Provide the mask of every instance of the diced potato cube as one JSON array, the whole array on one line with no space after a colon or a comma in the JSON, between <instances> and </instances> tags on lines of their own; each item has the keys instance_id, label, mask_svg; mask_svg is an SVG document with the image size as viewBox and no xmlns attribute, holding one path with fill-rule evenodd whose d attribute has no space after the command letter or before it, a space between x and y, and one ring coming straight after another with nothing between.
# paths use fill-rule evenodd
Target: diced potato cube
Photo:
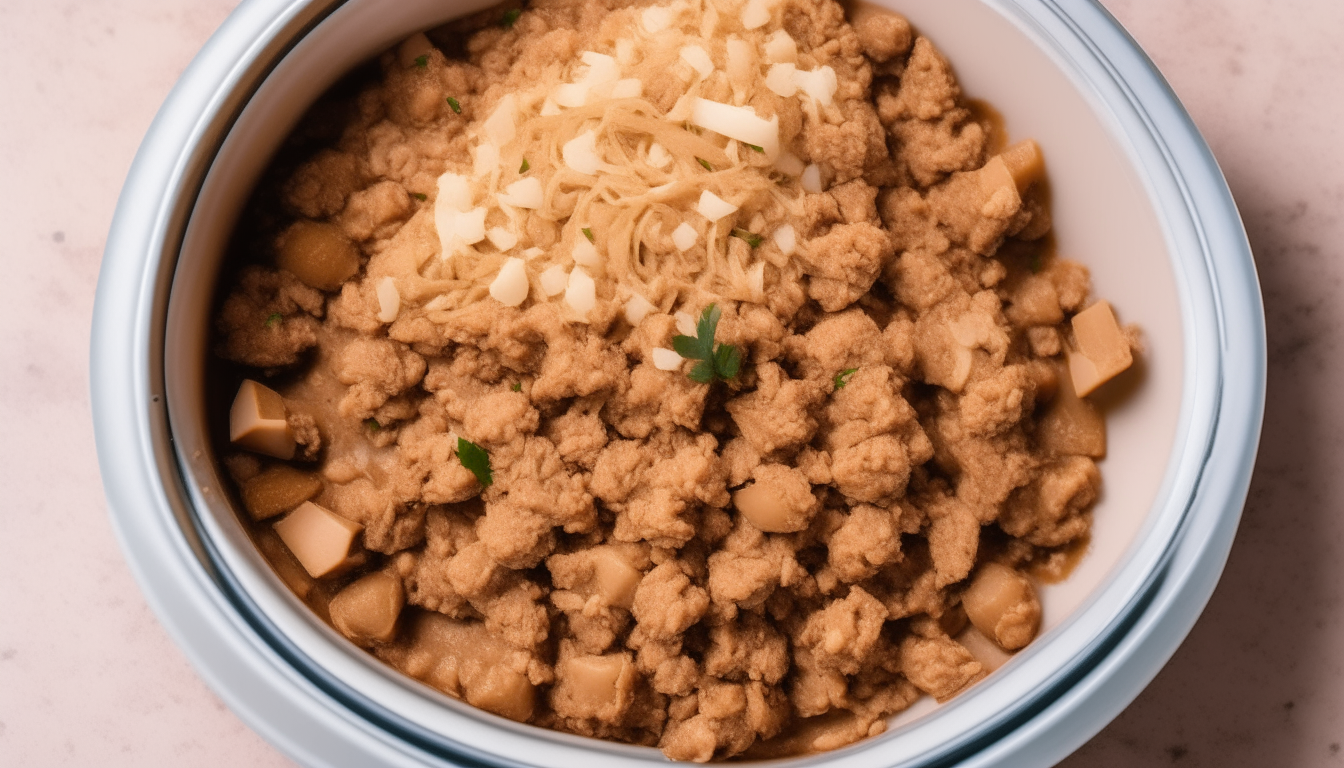
<instances>
[{"instance_id":1,"label":"diced potato cube","mask_svg":"<svg viewBox=\"0 0 1344 768\"><path fill-rule=\"evenodd\" d=\"M589 718L610 721L616 719L621 709L622 699L628 698L636 678L635 668L625 654L610 654L601 656L581 655L562 659L558 666L554 705L568 717Z\"/></svg>"},{"instance_id":2,"label":"diced potato cube","mask_svg":"<svg viewBox=\"0 0 1344 768\"><path fill-rule=\"evenodd\" d=\"M1102 459L1106 452L1106 426L1102 413L1090 402L1082 399L1076 394L1071 376L1059 374L1057 391L1049 407L1039 421L1037 428L1037 439L1041 446L1054 455L1061 456L1076 455Z\"/></svg>"},{"instance_id":3,"label":"diced potato cube","mask_svg":"<svg viewBox=\"0 0 1344 768\"><path fill-rule=\"evenodd\" d=\"M292 459L296 444L293 432L288 424L285 406L282 397L273 390L250 379L244 381L240 387L230 410L230 441L241 448L284 460Z\"/></svg>"},{"instance_id":4,"label":"diced potato cube","mask_svg":"<svg viewBox=\"0 0 1344 768\"><path fill-rule=\"evenodd\" d=\"M1027 139L1003 151L1000 155L1015 182L1019 193L1023 192L1034 183L1044 176L1044 160L1038 144L1033 139Z\"/></svg>"},{"instance_id":5,"label":"diced potato cube","mask_svg":"<svg viewBox=\"0 0 1344 768\"><path fill-rule=\"evenodd\" d=\"M1072 324L1078 347L1078 351L1068 354L1069 369L1075 390L1080 397L1088 395L1099 386L1130 367L1132 363L1132 355L1128 341L1120 327L1108 302L1100 301L1072 317Z\"/></svg>"},{"instance_id":6,"label":"diced potato cube","mask_svg":"<svg viewBox=\"0 0 1344 768\"><path fill-rule=\"evenodd\" d=\"M392 641L396 631L396 623L404 604L404 595L401 581L388 573L377 571L360 578L340 591L330 602L329 609L332 622L338 631L359 645L366 645Z\"/></svg>"},{"instance_id":7,"label":"diced potato cube","mask_svg":"<svg viewBox=\"0 0 1344 768\"><path fill-rule=\"evenodd\" d=\"M632 607L636 590L643 574L633 566L612 547L599 547L593 549L594 565L594 584L597 593L603 597L608 605L628 609Z\"/></svg>"},{"instance_id":8,"label":"diced potato cube","mask_svg":"<svg viewBox=\"0 0 1344 768\"><path fill-rule=\"evenodd\" d=\"M308 500L275 524L273 528L295 557L314 578L319 578L332 574L346 565L356 536L362 531L362 525L346 519Z\"/></svg>"}]
</instances>

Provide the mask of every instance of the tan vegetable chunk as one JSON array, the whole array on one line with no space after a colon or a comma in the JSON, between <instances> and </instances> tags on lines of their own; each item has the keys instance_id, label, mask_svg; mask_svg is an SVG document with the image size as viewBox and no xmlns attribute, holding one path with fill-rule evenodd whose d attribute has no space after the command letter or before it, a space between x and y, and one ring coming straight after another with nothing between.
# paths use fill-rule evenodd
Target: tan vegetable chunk
<instances>
[{"instance_id":1,"label":"tan vegetable chunk","mask_svg":"<svg viewBox=\"0 0 1344 768\"><path fill-rule=\"evenodd\" d=\"M983 634L1005 650L1016 650L1025 646L1035 637L1041 618L1041 607L1030 579L1011 568L997 563L989 563L981 568L962 598L962 604L972 624Z\"/></svg>"},{"instance_id":2,"label":"tan vegetable chunk","mask_svg":"<svg viewBox=\"0 0 1344 768\"><path fill-rule=\"evenodd\" d=\"M1072 317L1072 325L1079 350L1068 355L1069 368L1075 391L1080 397L1088 395L1099 386L1130 367L1133 359L1128 341L1120 328L1109 303L1103 300L1096 303Z\"/></svg>"},{"instance_id":3,"label":"tan vegetable chunk","mask_svg":"<svg viewBox=\"0 0 1344 768\"><path fill-rule=\"evenodd\" d=\"M296 445L294 434L288 423L284 402L279 394L251 379L243 381L230 409L230 439L232 443L247 450L285 460L293 458Z\"/></svg>"},{"instance_id":4,"label":"tan vegetable chunk","mask_svg":"<svg viewBox=\"0 0 1344 768\"><path fill-rule=\"evenodd\" d=\"M626 654L609 654L601 656L583 655L563 659L557 667L557 683L551 700L557 712L567 717L592 718L609 722L617 719L629 699L638 676L634 667Z\"/></svg>"},{"instance_id":5,"label":"tan vegetable chunk","mask_svg":"<svg viewBox=\"0 0 1344 768\"><path fill-rule=\"evenodd\" d=\"M805 476L799 470L781 465L763 465L754 470L755 482L733 494L733 501L739 512L761 531L776 533L801 531L806 528L819 505Z\"/></svg>"},{"instance_id":6,"label":"tan vegetable chunk","mask_svg":"<svg viewBox=\"0 0 1344 768\"><path fill-rule=\"evenodd\" d=\"M359 270L359 253L356 247L338 226L333 224L299 220L282 233L277 240L277 266L293 274L310 287L325 291L335 291Z\"/></svg>"},{"instance_id":7,"label":"tan vegetable chunk","mask_svg":"<svg viewBox=\"0 0 1344 768\"><path fill-rule=\"evenodd\" d=\"M278 465L267 469L243 484L242 493L244 504L254 520L264 520L295 508L321 491L323 482L317 475L285 465Z\"/></svg>"},{"instance_id":8,"label":"tan vegetable chunk","mask_svg":"<svg viewBox=\"0 0 1344 768\"><path fill-rule=\"evenodd\" d=\"M1076 394L1071 376L1061 375L1057 377L1058 386L1056 394L1048 409L1038 422L1037 439L1040 445L1049 452L1056 455L1077 455L1098 458L1104 457L1106 452L1106 430L1104 418L1096 407Z\"/></svg>"},{"instance_id":9,"label":"tan vegetable chunk","mask_svg":"<svg viewBox=\"0 0 1344 768\"><path fill-rule=\"evenodd\" d=\"M305 502L293 512L274 524L274 529L290 550L311 576L318 578L331 574L345 564L356 536L362 529L362 525L346 519L312 502Z\"/></svg>"},{"instance_id":10,"label":"tan vegetable chunk","mask_svg":"<svg viewBox=\"0 0 1344 768\"><path fill-rule=\"evenodd\" d=\"M397 577L378 571L364 576L346 587L330 601L329 610L333 625L344 635L360 645L390 642L395 635L396 623L404 604L404 596L401 582Z\"/></svg>"},{"instance_id":11,"label":"tan vegetable chunk","mask_svg":"<svg viewBox=\"0 0 1344 768\"><path fill-rule=\"evenodd\" d=\"M1042 153L1036 141L1032 139L1027 139L1003 151L1000 155L1016 184L1019 194L1023 192L1034 183L1044 176L1044 161Z\"/></svg>"},{"instance_id":12,"label":"tan vegetable chunk","mask_svg":"<svg viewBox=\"0 0 1344 768\"><path fill-rule=\"evenodd\" d=\"M635 568L612 547L601 547L594 550L593 559L595 569L594 584L596 591L604 598L608 605L628 609L632 607L635 593L643 574Z\"/></svg>"}]
</instances>

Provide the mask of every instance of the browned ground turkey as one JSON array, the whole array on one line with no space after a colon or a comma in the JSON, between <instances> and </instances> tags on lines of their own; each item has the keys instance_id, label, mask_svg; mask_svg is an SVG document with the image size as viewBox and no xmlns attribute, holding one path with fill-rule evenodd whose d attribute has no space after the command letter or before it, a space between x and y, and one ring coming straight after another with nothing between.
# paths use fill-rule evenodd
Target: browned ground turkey
<instances>
[{"instance_id":1,"label":"browned ground turkey","mask_svg":"<svg viewBox=\"0 0 1344 768\"><path fill-rule=\"evenodd\" d=\"M426 308L429 296L405 296L396 322L381 322L371 271L419 234L403 224L433 204L437 175L466 161L464 124L480 94L534 62L575 56L608 11L604 0L554 0L533 5L509 29L484 16L460 60L434 52L409 67L392 52L381 58L381 80L358 93L340 135L275 186L260 230L348 242L329 256L348 280L277 269L267 239L228 285L218 320L218 353L282 393L300 446L297 498L267 507L259 480L283 464L229 448L224 459L256 519L287 510L306 498L362 526L358 550L337 574L314 580L297 565L265 519L252 524L259 545L291 587L325 618L386 662L442 690L507 717L580 734L658 746L671 758L698 760L833 748L873 734L924 693L943 701L983 677L987 668L958 640L970 619L999 646L1013 651L1034 637L1041 611L1026 572L1086 542L1104 445L1099 414L1059 374L1072 339L1069 318L1090 302L1087 269L1051 256L1045 184L995 186L989 163L1004 149L999 129L964 99L945 59L898 16L871 14L849 22L831 0L788 0L782 21L803 55L840 73L837 125L779 106L795 155L821 166L828 191L805 194L796 229L807 250L771 269L764 304L721 299L717 341L742 350L742 370L729 381L703 384L651 364L651 350L672 347L674 317L656 311L631 328L611 294L602 295L587 324L567 321L555 302L506 307L487 297L459 309ZM361 626L364 594L393 594L388 635ZM485 488L457 456L459 436L488 452L494 482ZM526 229L532 245L550 247L556 228L539 218ZM455 38L462 26L430 34L439 42ZM291 222L321 222L306 234ZM757 504L756 525L742 511Z\"/></svg>"}]
</instances>

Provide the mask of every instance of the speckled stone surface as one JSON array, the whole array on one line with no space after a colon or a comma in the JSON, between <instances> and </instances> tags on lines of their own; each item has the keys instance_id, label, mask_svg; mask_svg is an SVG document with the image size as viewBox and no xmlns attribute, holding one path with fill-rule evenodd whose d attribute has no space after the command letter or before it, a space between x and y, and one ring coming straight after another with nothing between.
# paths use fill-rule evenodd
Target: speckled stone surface
<instances>
[{"instance_id":1,"label":"speckled stone surface","mask_svg":"<svg viewBox=\"0 0 1344 768\"><path fill-rule=\"evenodd\" d=\"M0 766L278 766L290 763L246 727L205 687L149 611L131 577L108 524L92 440L87 391L88 330L101 251L123 176L157 107L192 55L235 4L229 0L101 0L97 3L11 0L0 5L0 262L6 274L0 307L0 525ZM1336 0L1103 0L1162 68L1208 138L1238 198L1255 251L1266 299L1270 348L1269 404L1260 457L1245 518L1224 579L1204 616L1170 664L1124 714L1064 764L1070 768L1279 766L1314 768L1344 764L1344 471L1344 363L1337 350L1344 339L1344 149L1344 4Z\"/></svg>"}]
</instances>

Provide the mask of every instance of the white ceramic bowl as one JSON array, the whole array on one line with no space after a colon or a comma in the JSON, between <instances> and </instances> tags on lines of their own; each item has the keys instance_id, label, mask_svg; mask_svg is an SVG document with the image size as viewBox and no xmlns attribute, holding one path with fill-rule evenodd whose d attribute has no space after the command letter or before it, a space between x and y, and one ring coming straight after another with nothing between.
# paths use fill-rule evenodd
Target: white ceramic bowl
<instances>
[{"instance_id":1,"label":"white ceramic bowl","mask_svg":"<svg viewBox=\"0 0 1344 768\"><path fill-rule=\"evenodd\" d=\"M1244 500L1261 420L1265 368L1263 314L1249 249L1228 190L1207 148L1156 70L1105 11L1087 0L888 0L949 56L968 95L989 100L1004 116L1011 138L1037 138L1047 157L1060 252L1091 267L1095 290L1146 331L1143 383L1109 412L1110 447L1090 550L1070 580L1045 590L1043 636L974 689L939 707L927 701L896 719L887 733L844 749L793 762L837 766L1050 765L1098 731L1146 685L1187 633L1218 580ZM486 6L479 0L346 0L246 0L209 42L169 97L135 160L109 237L95 311L91 379L99 454L116 529L150 603L206 679L244 720L286 753L307 765L420 765L611 766L664 761L655 750L590 740L517 724L467 706L394 672L329 630L283 586L253 548L229 504L207 432L204 380L211 300L225 245L242 204L275 149L308 105L343 73L413 32Z\"/></svg>"}]
</instances>

